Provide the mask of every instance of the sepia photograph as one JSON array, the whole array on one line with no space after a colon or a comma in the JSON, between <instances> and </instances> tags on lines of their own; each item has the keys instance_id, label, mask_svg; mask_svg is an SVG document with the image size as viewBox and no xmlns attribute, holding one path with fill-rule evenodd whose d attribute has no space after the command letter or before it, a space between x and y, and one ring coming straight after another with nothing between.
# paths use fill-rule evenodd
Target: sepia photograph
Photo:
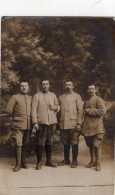
<instances>
[{"instance_id":1,"label":"sepia photograph","mask_svg":"<svg viewBox=\"0 0 115 195\"><path fill-rule=\"evenodd\" d=\"M0 122L0 195L71 195L114 195L114 156L115 104L115 19L111 17L87 17L35 16L3 16L1 19L1 103Z\"/></svg>"}]
</instances>

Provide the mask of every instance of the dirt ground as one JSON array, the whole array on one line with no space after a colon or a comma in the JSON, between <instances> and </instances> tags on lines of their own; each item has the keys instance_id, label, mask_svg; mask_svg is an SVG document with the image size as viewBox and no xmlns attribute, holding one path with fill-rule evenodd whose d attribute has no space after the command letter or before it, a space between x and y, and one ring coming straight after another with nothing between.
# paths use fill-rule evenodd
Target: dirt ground
<instances>
[{"instance_id":1,"label":"dirt ground","mask_svg":"<svg viewBox=\"0 0 115 195\"><path fill-rule=\"evenodd\" d=\"M86 145L83 137L81 135L80 140L79 146L78 167L72 170L70 166L59 167L55 168L47 167L45 165L45 153L43 156L43 165L42 170L38 171L35 170L36 162L36 156L28 157L28 161L29 169L25 170L26 169L22 169L16 173L12 171L15 164L15 159L12 157L1 157L0 166L0 195L38 195L70 195L72 192L72 195L113 195L114 174L113 169L114 165L113 156L113 139L108 139L105 137L104 143L102 149L102 164L101 162L102 170L98 173L94 168L88 169L84 166L89 163L90 159L89 155L89 151ZM58 162L63 159L63 145L59 146L57 142L54 146L52 157L53 161Z\"/></svg>"}]
</instances>

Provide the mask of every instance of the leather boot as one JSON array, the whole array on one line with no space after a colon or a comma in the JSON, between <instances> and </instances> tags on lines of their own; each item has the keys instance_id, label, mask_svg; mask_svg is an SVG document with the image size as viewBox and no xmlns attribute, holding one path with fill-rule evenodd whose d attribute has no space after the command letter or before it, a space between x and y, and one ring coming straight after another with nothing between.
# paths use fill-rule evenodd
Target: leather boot
<instances>
[{"instance_id":1,"label":"leather boot","mask_svg":"<svg viewBox=\"0 0 115 195\"><path fill-rule=\"evenodd\" d=\"M73 156L71 168L76 168L77 167L77 163L78 149L78 144L74 145L72 145L72 158Z\"/></svg>"},{"instance_id":2,"label":"leather boot","mask_svg":"<svg viewBox=\"0 0 115 195\"><path fill-rule=\"evenodd\" d=\"M37 145L36 147L37 161L36 170L41 170L42 168L42 156L43 146L41 146Z\"/></svg>"},{"instance_id":3,"label":"leather boot","mask_svg":"<svg viewBox=\"0 0 115 195\"><path fill-rule=\"evenodd\" d=\"M90 152L91 160L89 164L85 166L87 167L86 168L96 167L94 166L96 166L95 157L95 148L91 147L90 148Z\"/></svg>"},{"instance_id":4,"label":"leather boot","mask_svg":"<svg viewBox=\"0 0 115 195\"><path fill-rule=\"evenodd\" d=\"M28 167L26 161L25 157L26 159L26 151L25 146L22 146L22 150L21 161L21 167L25 169L29 168Z\"/></svg>"},{"instance_id":5,"label":"leather boot","mask_svg":"<svg viewBox=\"0 0 115 195\"><path fill-rule=\"evenodd\" d=\"M16 166L14 168L14 172L16 172L20 170L21 166L21 146L16 146L15 150L16 160Z\"/></svg>"},{"instance_id":6,"label":"leather boot","mask_svg":"<svg viewBox=\"0 0 115 195\"><path fill-rule=\"evenodd\" d=\"M70 156L70 145L64 145L64 160L59 163L58 165L60 166L69 165L70 163L69 154Z\"/></svg>"},{"instance_id":7,"label":"leather boot","mask_svg":"<svg viewBox=\"0 0 115 195\"><path fill-rule=\"evenodd\" d=\"M100 161L101 159L101 147L96 147L95 153L96 155L96 171L101 171Z\"/></svg>"},{"instance_id":8,"label":"leather boot","mask_svg":"<svg viewBox=\"0 0 115 195\"><path fill-rule=\"evenodd\" d=\"M46 157L46 166L55 167L57 167L57 164L52 162L51 160L52 146L53 145L45 145Z\"/></svg>"}]
</instances>

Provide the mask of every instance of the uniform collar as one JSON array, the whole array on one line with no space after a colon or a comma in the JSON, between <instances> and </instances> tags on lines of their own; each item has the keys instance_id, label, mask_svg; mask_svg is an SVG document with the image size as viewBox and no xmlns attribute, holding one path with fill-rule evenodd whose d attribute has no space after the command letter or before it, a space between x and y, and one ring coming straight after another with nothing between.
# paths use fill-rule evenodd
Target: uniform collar
<instances>
[{"instance_id":1,"label":"uniform collar","mask_svg":"<svg viewBox=\"0 0 115 195\"><path fill-rule=\"evenodd\" d=\"M46 92L41 91L43 95L44 94L49 94L49 91L45 93Z\"/></svg>"},{"instance_id":2,"label":"uniform collar","mask_svg":"<svg viewBox=\"0 0 115 195\"><path fill-rule=\"evenodd\" d=\"M25 95L23 96L29 95L27 93L25 94L20 92L20 95Z\"/></svg>"},{"instance_id":3,"label":"uniform collar","mask_svg":"<svg viewBox=\"0 0 115 195\"><path fill-rule=\"evenodd\" d=\"M92 95L94 96L89 96L89 98L93 98L96 97L96 94Z\"/></svg>"}]
</instances>

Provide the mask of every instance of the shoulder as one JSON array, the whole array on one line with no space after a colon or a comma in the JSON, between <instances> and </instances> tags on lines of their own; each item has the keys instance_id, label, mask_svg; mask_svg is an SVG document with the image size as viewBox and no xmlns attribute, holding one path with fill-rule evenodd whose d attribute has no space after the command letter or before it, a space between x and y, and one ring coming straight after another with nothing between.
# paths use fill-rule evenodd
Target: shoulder
<instances>
[{"instance_id":1,"label":"shoulder","mask_svg":"<svg viewBox=\"0 0 115 195\"><path fill-rule=\"evenodd\" d=\"M27 94L28 99L32 100L32 96L28 95Z\"/></svg>"},{"instance_id":2,"label":"shoulder","mask_svg":"<svg viewBox=\"0 0 115 195\"><path fill-rule=\"evenodd\" d=\"M16 94L11 97L16 97L14 98L19 97L22 95L20 94Z\"/></svg>"},{"instance_id":3,"label":"shoulder","mask_svg":"<svg viewBox=\"0 0 115 195\"><path fill-rule=\"evenodd\" d=\"M20 98L24 97L24 95L19 93L20 94L17 94L13 95L16 97L14 98Z\"/></svg>"},{"instance_id":4,"label":"shoulder","mask_svg":"<svg viewBox=\"0 0 115 195\"><path fill-rule=\"evenodd\" d=\"M16 100L16 95L13 95L9 98L8 103L9 104L10 104Z\"/></svg>"},{"instance_id":5,"label":"shoulder","mask_svg":"<svg viewBox=\"0 0 115 195\"><path fill-rule=\"evenodd\" d=\"M73 97L74 95L77 99L81 99L81 98L80 94L79 94L75 92L73 92Z\"/></svg>"},{"instance_id":6,"label":"shoulder","mask_svg":"<svg viewBox=\"0 0 115 195\"><path fill-rule=\"evenodd\" d=\"M16 95L12 95L10 99L14 99L15 100L19 98L20 96L20 94L14 94Z\"/></svg>"},{"instance_id":7,"label":"shoulder","mask_svg":"<svg viewBox=\"0 0 115 195\"><path fill-rule=\"evenodd\" d=\"M18 97L18 94L14 94L16 95L13 95L9 98L14 98Z\"/></svg>"},{"instance_id":8,"label":"shoulder","mask_svg":"<svg viewBox=\"0 0 115 195\"><path fill-rule=\"evenodd\" d=\"M98 100L104 100L102 98L96 95L95 98Z\"/></svg>"},{"instance_id":9,"label":"shoulder","mask_svg":"<svg viewBox=\"0 0 115 195\"><path fill-rule=\"evenodd\" d=\"M95 98L97 102L105 103L104 102L104 100L100 97L96 95Z\"/></svg>"},{"instance_id":10,"label":"shoulder","mask_svg":"<svg viewBox=\"0 0 115 195\"><path fill-rule=\"evenodd\" d=\"M33 97L30 95L26 95L31 98Z\"/></svg>"},{"instance_id":11,"label":"shoulder","mask_svg":"<svg viewBox=\"0 0 115 195\"><path fill-rule=\"evenodd\" d=\"M14 94L16 95L12 95L9 100L9 103L13 102L17 102L21 99L21 95L19 94Z\"/></svg>"},{"instance_id":12,"label":"shoulder","mask_svg":"<svg viewBox=\"0 0 115 195\"><path fill-rule=\"evenodd\" d=\"M50 95L54 95L56 94L50 91L48 92Z\"/></svg>"},{"instance_id":13,"label":"shoulder","mask_svg":"<svg viewBox=\"0 0 115 195\"><path fill-rule=\"evenodd\" d=\"M33 98L37 98L39 96L39 92L35 94L34 93Z\"/></svg>"},{"instance_id":14,"label":"shoulder","mask_svg":"<svg viewBox=\"0 0 115 195\"><path fill-rule=\"evenodd\" d=\"M33 97L34 98L38 98L36 99L42 98L44 94L40 91L36 93Z\"/></svg>"},{"instance_id":15,"label":"shoulder","mask_svg":"<svg viewBox=\"0 0 115 195\"><path fill-rule=\"evenodd\" d=\"M63 99L61 98L65 97L65 94L61 94L59 97L59 99Z\"/></svg>"},{"instance_id":16,"label":"shoulder","mask_svg":"<svg viewBox=\"0 0 115 195\"><path fill-rule=\"evenodd\" d=\"M56 97L56 94L52 92L49 91L49 95L53 97Z\"/></svg>"}]
</instances>

